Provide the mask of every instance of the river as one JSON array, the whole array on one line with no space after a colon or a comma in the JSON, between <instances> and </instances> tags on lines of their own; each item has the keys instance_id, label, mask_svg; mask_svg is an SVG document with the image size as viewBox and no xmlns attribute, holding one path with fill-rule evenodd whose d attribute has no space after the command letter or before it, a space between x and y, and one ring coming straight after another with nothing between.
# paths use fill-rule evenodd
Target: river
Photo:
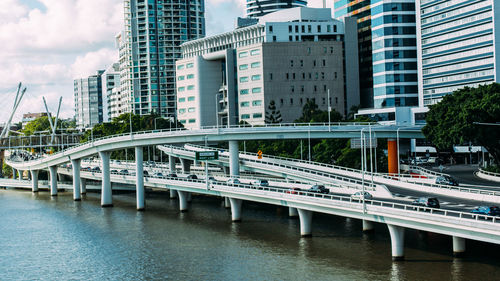
<instances>
[{"instance_id":1,"label":"river","mask_svg":"<svg viewBox=\"0 0 500 281\"><path fill-rule=\"evenodd\" d=\"M169 199L167 192L154 192L146 194L146 212L138 212L135 208L135 193L113 194L113 208L100 208L100 193L88 193L78 202L73 201L71 192L60 192L56 198L44 191L34 195L29 191L8 189L0 191L0 280L295 280L500 280L500 246L486 243L467 241L467 255L463 258L453 258L451 237L408 229L405 234L405 262L392 262L388 230L384 224L376 224L374 233L362 234L360 221L322 214L313 214L313 238L300 238L298 218L289 218L287 208L248 202L243 202L242 223L232 223L229 209L224 208L219 197L194 196L188 213L178 212L178 201Z\"/></svg>"}]
</instances>

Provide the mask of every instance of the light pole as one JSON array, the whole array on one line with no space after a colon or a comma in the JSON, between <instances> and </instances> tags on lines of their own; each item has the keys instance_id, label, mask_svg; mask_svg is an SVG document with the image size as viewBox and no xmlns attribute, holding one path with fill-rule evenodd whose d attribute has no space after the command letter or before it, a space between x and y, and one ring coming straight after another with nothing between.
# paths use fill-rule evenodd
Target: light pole
<instances>
[{"instance_id":1,"label":"light pole","mask_svg":"<svg viewBox=\"0 0 500 281\"><path fill-rule=\"evenodd\" d=\"M328 88L327 95L327 99L328 111L327 109L328 113L328 120L329 132L331 132L331 113L330 96L330 91Z\"/></svg>"},{"instance_id":2,"label":"light pole","mask_svg":"<svg viewBox=\"0 0 500 281\"><path fill-rule=\"evenodd\" d=\"M360 136L361 152L361 160L362 178L362 193L363 213L365 213L365 183L364 185L365 179L364 174L365 176L364 165L365 160L364 157L364 136L363 131L367 128L362 128L360 132Z\"/></svg>"},{"instance_id":3,"label":"light pole","mask_svg":"<svg viewBox=\"0 0 500 281\"><path fill-rule=\"evenodd\" d=\"M399 147L399 131L401 128L402 127L398 127L397 132L397 162L398 176L398 180L402 180L400 178L400 164Z\"/></svg>"},{"instance_id":4,"label":"light pole","mask_svg":"<svg viewBox=\"0 0 500 281\"><path fill-rule=\"evenodd\" d=\"M131 118L132 114L132 109L129 114L129 119L130 135L132 136L133 129L132 128L132 116Z\"/></svg>"},{"instance_id":5,"label":"light pole","mask_svg":"<svg viewBox=\"0 0 500 281\"><path fill-rule=\"evenodd\" d=\"M218 98L219 94L217 93L215 96L215 109L216 125L217 129L219 126L218 110L219 106L218 108Z\"/></svg>"}]
</instances>

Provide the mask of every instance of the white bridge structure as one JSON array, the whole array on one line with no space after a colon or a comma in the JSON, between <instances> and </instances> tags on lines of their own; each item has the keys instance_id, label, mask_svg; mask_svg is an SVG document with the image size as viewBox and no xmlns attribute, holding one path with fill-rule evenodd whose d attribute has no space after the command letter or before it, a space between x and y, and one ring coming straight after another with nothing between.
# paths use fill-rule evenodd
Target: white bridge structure
<instances>
[{"instance_id":1,"label":"white bridge structure","mask_svg":"<svg viewBox=\"0 0 500 281\"><path fill-rule=\"evenodd\" d=\"M300 220L300 231L302 236L310 236L312 232L311 226L312 214L318 212L359 219L363 220L363 230L372 230L374 222L386 223L391 237L392 255L394 260L404 259L404 229L410 228L453 236L453 253L458 254L465 252L465 240L470 239L492 243L500 244L500 218L472 214L468 212L418 207L407 204L393 202L382 195L373 200L354 200L348 195L321 194L304 191L289 191L290 183L271 181L271 186L267 187L248 184L230 184L220 180L192 179L173 177L164 177L144 176L143 147L154 145L167 145L164 151L170 149L175 144L219 142L229 142L229 151L221 158L226 162L218 164L229 166L230 177L239 177L240 167L262 171L266 169L292 180L305 180L306 176L304 168L317 176L311 181L324 183L331 191L352 188L358 190L364 186L378 195L384 194L382 175L380 180L371 182L372 175L359 176L359 172L346 170L341 172L315 170L300 161L295 162L288 160L282 165L285 170L261 168L259 161L248 161L255 156L241 155L238 150L238 142L244 140L330 138L354 138L362 136L369 131L376 132L376 138L422 138L421 127L416 126L408 127L355 124L350 123L333 125L295 124L273 126L251 127L207 128L196 130L174 130L142 132L100 138L59 152L47 157L23 161L23 159L5 161L14 169L31 172L32 192L38 192L38 174L40 170L49 170L50 178L50 194L56 196L58 191L57 184L58 166L71 162L71 169L59 168L59 173L70 174L73 179L73 200L81 200L81 193L85 191L85 179L101 180L102 184L101 191L101 207L109 207L113 205L111 182L136 185L137 210L145 210L145 186L154 188L169 189L171 194L179 198L180 211L187 211L190 194L194 193L225 197L230 202L232 221L241 221L242 201L252 201L289 207L290 215L298 215ZM111 173L110 165L110 152L122 149L135 148L135 176ZM100 158L100 172L80 171L82 160L98 154ZM184 148L169 155L169 165L171 173L175 171L174 156L187 160L195 149L194 145L191 150ZM487 194L495 199L499 194ZM399 184L406 183L398 179L394 181ZM7 182L0 181L0 185L7 185Z\"/></svg>"}]
</instances>

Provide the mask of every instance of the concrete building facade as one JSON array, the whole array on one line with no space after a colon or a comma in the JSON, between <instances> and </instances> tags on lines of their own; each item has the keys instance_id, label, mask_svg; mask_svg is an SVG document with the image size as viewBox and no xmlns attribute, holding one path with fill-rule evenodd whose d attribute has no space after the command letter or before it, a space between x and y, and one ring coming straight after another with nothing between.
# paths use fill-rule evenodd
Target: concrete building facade
<instances>
[{"instance_id":1,"label":"concrete building facade","mask_svg":"<svg viewBox=\"0 0 500 281\"><path fill-rule=\"evenodd\" d=\"M237 29L233 31L182 44L183 58L177 62L177 96L179 121L189 128L221 124L234 125L241 121L253 124L264 124L272 100L281 114L283 122L292 122L301 116L303 106L309 101L315 102L321 110L327 110L328 104L342 114L346 114L346 107L359 104L359 89L355 22L348 17L347 24L331 18L329 9L293 8L272 13L261 17L258 24ZM346 25L353 30L351 39L345 31ZM344 55L354 56L354 60L344 60ZM328 91L330 91L330 99L328 102ZM348 68L349 77L345 77Z\"/></svg>"},{"instance_id":2,"label":"concrete building facade","mask_svg":"<svg viewBox=\"0 0 500 281\"><path fill-rule=\"evenodd\" d=\"M116 102L112 104L111 99L115 97L113 97L113 89L119 88L120 84L120 76L119 63L114 63L107 69L105 71L101 76L102 86L103 122L110 122L112 118L117 117L112 115L112 112L116 112L117 110L116 108L112 108L112 106L117 106Z\"/></svg>"},{"instance_id":3,"label":"concrete building facade","mask_svg":"<svg viewBox=\"0 0 500 281\"><path fill-rule=\"evenodd\" d=\"M101 76L104 72L104 70L99 70L96 75L89 76L88 78L78 79L74 79L74 94L75 112L75 116L77 127L81 129L90 128L96 124L103 122L103 110L102 87L102 83Z\"/></svg>"}]
</instances>

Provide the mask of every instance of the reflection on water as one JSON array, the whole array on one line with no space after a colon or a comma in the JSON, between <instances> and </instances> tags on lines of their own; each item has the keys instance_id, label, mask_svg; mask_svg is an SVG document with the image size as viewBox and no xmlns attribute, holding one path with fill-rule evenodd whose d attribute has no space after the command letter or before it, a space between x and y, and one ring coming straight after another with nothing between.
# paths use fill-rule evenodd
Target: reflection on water
<instances>
[{"instance_id":1,"label":"reflection on water","mask_svg":"<svg viewBox=\"0 0 500 281\"><path fill-rule=\"evenodd\" d=\"M374 233L364 234L359 220L320 214L313 214L313 238L301 238L299 231L300 224L298 218L289 218L287 208L244 202L242 212L242 223L231 223L230 210L224 208L221 199L213 197L194 196L188 213L178 212L178 201L169 199L167 193L147 193L145 212L136 212L134 194L114 194L114 208L101 208L99 194L89 193L79 202L72 201L72 194L63 192L53 198L46 192L35 193L12 190L0 190L0 260L2 264L0 280L66 280L71 279L108 280L150 280L159 279L182 280L489 280L500 274L499 261L500 246L490 244L468 241L468 257L461 259L452 258L451 237L410 230L405 231L405 262L392 263L389 234L386 225L376 224Z\"/></svg>"}]
</instances>

